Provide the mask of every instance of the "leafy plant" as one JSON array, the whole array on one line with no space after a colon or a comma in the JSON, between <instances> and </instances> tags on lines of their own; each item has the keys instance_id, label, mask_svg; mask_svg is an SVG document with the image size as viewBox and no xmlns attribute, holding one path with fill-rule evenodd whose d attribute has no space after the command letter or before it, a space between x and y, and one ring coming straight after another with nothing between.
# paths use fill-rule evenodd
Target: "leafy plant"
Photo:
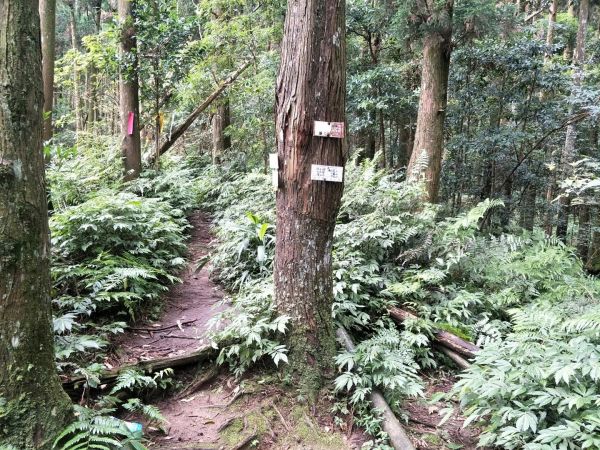
<instances>
[{"instance_id":1,"label":"leafy plant","mask_svg":"<svg viewBox=\"0 0 600 450\"><path fill-rule=\"evenodd\" d=\"M272 268L275 245L274 227L270 224L251 212L247 212L240 222L221 221L217 234L220 242L212 259L213 269L217 279L230 289L236 290L241 288L243 284L250 282L255 279L259 279L272 273Z\"/></svg>"},{"instance_id":2,"label":"leafy plant","mask_svg":"<svg viewBox=\"0 0 600 450\"><path fill-rule=\"evenodd\" d=\"M277 315L272 301L273 295L273 285L270 279L251 282L244 286L239 293L232 298L232 307L215 317L211 322L212 331L210 336L216 347L221 349L217 358L217 364L228 363L235 375L240 376L252 365L264 357L270 357L276 366L282 361L287 363L287 349L279 341L286 332L289 317Z\"/></svg>"},{"instance_id":3,"label":"leafy plant","mask_svg":"<svg viewBox=\"0 0 600 450\"><path fill-rule=\"evenodd\" d=\"M368 402L368 395L376 388L381 389L391 403L398 404L403 397L423 395L422 388L418 371L419 367L415 361L413 353L402 335L394 328L381 330L374 336L359 343L354 352L343 352L336 357L336 363L341 373L335 380L335 391L351 391L350 403L356 403Z\"/></svg>"},{"instance_id":4,"label":"leafy plant","mask_svg":"<svg viewBox=\"0 0 600 450\"><path fill-rule=\"evenodd\" d=\"M567 448L597 448L600 444L600 421L597 414L600 409L600 356L598 334L600 327L600 310L597 302L592 305L583 303L548 307L535 306L511 312L515 330L505 340L489 343L477 356L474 364L454 387L468 418L465 425L473 421L483 422L485 428L480 440L480 445L496 445L506 449L548 450Z\"/></svg>"},{"instance_id":5,"label":"leafy plant","mask_svg":"<svg viewBox=\"0 0 600 450\"><path fill-rule=\"evenodd\" d=\"M126 422L111 416L102 415L106 411L98 412L75 404L77 420L64 429L54 442L53 448L63 450L75 450L95 448L101 450L112 450L116 448L120 448L134 450L146 450L145 446L141 444L140 439L136 437L126 426Z\"/></svg>"}]
</instances>

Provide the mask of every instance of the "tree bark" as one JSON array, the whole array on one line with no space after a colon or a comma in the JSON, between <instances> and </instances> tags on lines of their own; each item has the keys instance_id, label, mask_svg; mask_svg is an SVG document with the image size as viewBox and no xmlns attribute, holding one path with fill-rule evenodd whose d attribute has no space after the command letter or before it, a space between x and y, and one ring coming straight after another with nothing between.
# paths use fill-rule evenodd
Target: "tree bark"
<instances>
[{"instance_id":1,"label":"tree bark","mask_svg":"<svg viewBox=\"0 0 600 450\"><path fill-rule=\"evenodd\" d=\"M382 428L388 435L390 443L395 450L416 450L409 437L385 399L381 393L375 389L370 393L370 399L373 407L382 412ZM355 352L355 346L349 334L342 328L338 328L336 333L338 340L347 351L352 353Z\"/></svg>"},{"instance_id":2,"label":"tree bark","mask_svg":"<svg viewBox=\"0 0 600 450\"><path fill-rule=\"evenodd\" d=\"M169 368L178 368L206 362L211 360L215 355L215 349L210 345L203 345L197 350L191 353L171 357L167 357L141 361L133 364L129 364L106 371L98 375L101 383L109 383L114 382L123 371L132 369L146 373L152 373ZM75 393L78 389L80 385L86 382L86 376L79 375L62 380L63 387L71 392Z\"/></svg>"},{"instance_id":3,"label":"tree bark","mask_svg":"<svg viewBox=\"0 0 600 450\"><path fill-rule=\"evenodd\" d=\"M583 79L583 67L585 60L585 51L587 24L589 12L589 0L581 0L579 7L579 21L576 45L573 57L573 80L574 90L581 86ZM565 142L561 156L561 172L563 179L567 178L572 173L571 164L574 160L576 155L577 125L572 123L567 126ZM571 200L566 196L562 196L559 202L559 206L557 226L557 235L561 240L565 241L568 227L568 216ZM573 115L573 107L571 107L570 115Z\"/></svg>"},{"instance_id":4,"label":"tree bark","mask_svg":"<svg viewBox=\"0 0 600 450\"><path fill-rule=\"evenodd\" d=\"M139 118L139 93L138 70L137 44L132 13L132 0L118 0L118 7L119 19L122 27L121 34L120 52L124 63L120 71L119 87L120 95L121 134L122 138L121 148L124 167L124 182L138 178L141 172L141 148ZM130 114L133 120L132 133L129 133Z\"/></svg>"},{"instance_id":5,"label":"tree bark","mask_svg":"<svg viewBox=\"0 0 600 450\"><path fill-rule=\"evenodd\" d=\"M70 401L61 388L56 372L51 315L49 258L49 236L42 145L42 127L43 89L39 14L37 0L2 0L0 4L0 224L0 345L0 397L5 403L2 407L4 414L0 415L0 443L22 449L50 449L57 434L70 419L72 413Z\"/></svg>"},{"instance_id":6,"label":"tree bark","mask_svg":"<svg viewBox=\"0 0 600 450\"><path fill-rule=\"evenodd\" d=\"M423 58L421 76L421 89L414 145L407 171L407 179L414 182L419 181L425 182L427 193L427 201L436 202L438 197L443 153L443 130L447 100L447 91L451 50L453 0L448 0L445 6L447 17L446 23L425 36L424 41ZM436 7L432 3L430 10ZM428 4L434 2L427 0Z\"/></svg>"},{"instance_id":7,"label":"tree bark","mask_svg":"<svg viewBox=\"0 0 600 450\"><path fill-rule=\"evenodd\" d=\"M435 330L434 333L435 340L438 344L448 348L453 351L459 354L470 358L474 357L476 353L480 351L480 348L470 342L466 341L459 337L449 332L442 330ZM399 308L394 307L389 309L388 311L393 320L400 324L401 323L408 319L412 320L417 319L417 316L410 312Z\"/></svg>"},{"instance_id":8,"label":"tree bark","mask_svg":"<svg viewBox=\"0 0 600 450\"><path fill-rule=\"evenodd\" d=\"M227 100L217 106L211 121L212 123L212 160L213 164L220 164L224 151L231 147L231 141L230 137L225 135L225 130L229 125L230 120L229 101Z\"/></svg>"},{"instance_id":9,"label":"tree bark","mask_svg":"<svg viewBox=\"0 0 600 450\"><path fill-rule=\"evenodd\" d=\"M346 82L345 17L345 0L297 0L288 2L280 69L277 82L276 130L280 171L280 187L277 193L277 222L274 276L277 310L291 318L291 328L287 336L290 363L289 372L298 377L302 390L308 393L315 393L332 369L335 350L335 338L331 310L333 300L331 256L335 223L343 191L343 183L311 180L311 164L317 164L343 167L347 157L346 140L313 136L313 121L345 122Z\"/></svg>"},{"instance_id":10,"label":"tree bark","mask_svg":"<svg viewBox=\"0 0 600 450\"><path fill-rule=\"evenodd\" d=\"M593 221L594 225L591 241L591 246L586 266L587 270L595 274L600 273L600 208L595 206L594 211L594 217Z\"/></svg>"},{"instance_id":11,"label":"tree bark","mask_svg":"<svg viewBox=\"0 0 600 450\"><path fill-rule=\"evenodd\" d=\"M535 212L537 191L536 186L531 183L525 188L521 201L520 218L520 226L529 231L533 231L535 220Z\"/></svg>"},{"instance_id":12,"label":"tree bark","mask_svg":"<svg viewBox=\"0 0 600 450\"><path fill-rule=\"evenodd\" d=\"M590 247L591 229L590 207L586 205L581 205L578 207L579 217L579 225L577 241L577 246L578 254L585 266L587 264Z\"/></svg>"},{"instance_id":13,"label":"tree bark","mask_svg":"<svg viewBox=\"0 0 600 450\"><path fill-rule=\"evenodd\" d=\"M547 30L546 35L546 45L548 48L545 53L544 60L547 64L552 54L552 52L550 49L554 43L554 39L558 7L558 0L553 0L549 7L548 20Z\"/></svg>"},{"instance_id":14,"label":"tree bark","mask_svg":"<svg viewBox=\"0 0 600 450\"><path fill-rule=\"evenodd\" d=\"M73 81L72 104L75 115L75 128L76 136L78 136L82 128L82 120L81 116L82 110L82 101L80 93L80 76L76 59L73 63L72 83ZM77 59L77 54L79 51L79 43L77 33L77 6L75 0L67 0L66 3L69 8L70 18L69 23L69 27L71 42L71 47L75 55L73 56Z\"/></svg>"},{"instance_id":15,"label":"tree bark","mask_svg":"<svg viewBox=\"0 0 600 450\"><path fill-rule=\"evenodd\" d=\"M40 10L42 52L44 100L43 109L44 116L43 127L43 141L45 142L51 139L53 134L52 116L53 112L54 80L55 54L56 4L56 0L40 0L39 12Z\"/></svg>"}]
</instances>

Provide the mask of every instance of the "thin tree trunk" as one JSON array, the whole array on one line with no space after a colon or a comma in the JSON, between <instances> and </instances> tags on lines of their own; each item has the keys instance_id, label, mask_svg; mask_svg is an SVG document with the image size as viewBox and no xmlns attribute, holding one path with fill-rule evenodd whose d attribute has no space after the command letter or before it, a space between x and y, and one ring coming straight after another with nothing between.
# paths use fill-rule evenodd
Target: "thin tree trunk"
<instances>
[{"instance_id":1,"label":"thin tree trunk","mask_svg":"<svg viewBox=\"0 0 600 450\"><path fill-rule=\"evenodd\" d=\"M571 40L568 40L566 45L563 51L563 57L567 60L571 60L573 57L573 45ZM573 18L577 18L577 12L575 2L575 0L568 0L567 11L569 15Z\"/></svg>"},{"instance_id":2,"label":"thin tree trunk","mask_svg":"<svg viewBox=\"0 0 600 450\"><path fill-rule=\"evenodd\" d=\"M120 114L122 142L121 146L124 169L124 180L128 181L139 177L141 170L141 149L139 119L139 94L138 71L137 46L132 9L132 0L118 0L118 7L119 19L122 25L121 44L121 56L125 62L120 71L119 87L120 95Z\"/></svg>"},{"instance_id":3,"label":"thin tree trunk","mask_svg":"<svg viewBox=\"0 0 600 450\"><path fill-rule=\"evenodd\" d=\"M231 148L232 144L231 136L227 130L231 125L231 110L229 98L225 98L223 104L222 108L223 130L223 142L224 150L228 150Z\"/></svg>"},{"instance_id":4,"label":"thin tree trunk","mask_svg":"<svg viewBox=\"0 0 600 450\"><path fill-rule=\"evenodd\" d=\"M52 448L53 440L70 419L72 414L70 401L60 386L56 371L50 297L49 237L42 143L42 114L44 99L43 92L40 23L37 1L3 0L0 4L0 224L0 364L0 397L4 402L0 430L0 443L20 449L29 448L48 450Z\"/></svg>"},{"instance_id":5,"label":"thin tree trunk","mask_svg":"<svg viewBox=\"0 0 600 450\"><path fill-rule=\"evenodd\" d=\"M548 22L546 36L546 45L548 48L545 54L544 59L545 63L548 62L552 54L550 47L552 47L554 43L554 38L556 25L556 21L558 8L558 0L553 0L549 7Z\"/></svg>"},{"instance_id":6,"label":"thin tree trunk","mask_svg":"<svg viewBox=\"0 0 600 450\"><path fill-rule=\"evenodd\" d=\"M535 213L537 190L535 186L531 182L526 188L523 194L521 202L520 217L520 225L525 229L531 231L533 230L535 221Z\"/></svg>"},{"instance_id":7,"label":"thin tree trunk","mask_svg":"<svg viewBox=\"0 0 600 450\"><path fill-rule=\"evenodd\" d=\"M451 22L453 7L453 0L446 2L446 12L449 22L443 30L437 30L430 33L424 38L424 45L421 78L421 90L414 146L407 171L407 179L414 182L419 181L425 182L427 193L427 201L436 202L438 197L443 153L443 129L446 109L448 80L450 61L452 27Z\"/></svg>"},{"instance_id":8,"label":"thin tree trunk","mask_svg":"<svg viewBox=\"0 0 600 450\"><path fill-rule=\"evenodd\" d=\"M72 103L75 115L75 126L76 136L78 136L82 128L82 121L81 117L82 107L81 109L82 103L80 92L80 76L76 59L73 64L73 69L72 80L73 84L72 99L73 99ZM77 21L76 12L77 6L74 0L69 0L67 3L70 13L69 27L71 40L71 47L75 54L75 58L77 59L77 54L79 51L79 46L77 34Z\"/></svg>"},{"instance_id":9,"label":"thin tree trunk","mask_svg":"<svg viewBox=\"0 0 600 450\"><path fill-rule=\"evenodd\" d=\"M44 101L43 110L44 115L43 130L43 141L45 142L51 139L53 134L53 125L52 123L54 88L55 46L56 0L40 0L39 11L40 9L42 53Z\"/></svg>"},{"instance_id":10,"label":"thin tree trunk","mask_svg":"<svg viewBox=\"0 0 600 450\"><path fill-rule=\"evenodd\" d=\"M222 160L222 156L225 150L231 149L231 140L230 136L225 134L226 128L230 126L230 104L228 99L224 99L216 108L216 110L211 119L212 129L212 160L213 164L220 164Z\"/></svg>"},{"instance_id":11,"label":"thin tree trunk","mask_svg":"<svg viewBox=\"0 0 600 450\"><path fill-rule=\"evenodd\" d=\"M594 216L593 220L594 226L592 234L591 245L589 256L587 261L586 268L591 272L595 274L600 273L600 208L595 206L594 211Z\"/></svg>"},{"instance_id":12,"label":"thin tree trunk","mask_svg":"<svg viewBox=\"0 0 600 450\"><path fill-rule=\"evenodd\" d=\"M581 0L579 7L579 21L576 45L573 60L573 84L576 90L582 84L583 78L583 67L585 60L585 46L588 16L589 12L589 0ZM575 160L576 152L577 129L575 123L567 125L565 142L561 158L561 170L563 179L567 178L571 173L571 163ZM568 227L568 215L570 207L570 199L567 195L560 198L559 206L557 228L557 235L561 240L565 241ZM570 115L573 115L573 108L571 107Z\"/></svg>"},{"instance_id":13,"label":"thin tree trunk","mask_svg":"<svg viewBox=\"0 0 600 450\"><path fill-rule=\"evenodd\" d=\"M224 136L223 132L224 112L224 105L218 105L215 112L212 116L211 122L212 126L212 163L218 166L221 162L222 155L224 150Z\"/></svg>"},{"instance_id":14,"label":"thin tree trunk","mask_svg":"<svg viewBox=\"0 0 600 450\"><path fill-rule=\"evenodd\" d=\"M313 395L323 383L324 376L330 373L335 352L335 336L331 312L333 299L331 254L334 228L343 190L343 183L311 180L311 164L317 164L343 167L347 156L345 139L313 136L313 121L345 122L346 75L345 26L345 0L297 0L288 4L282 48L281 65L277 82L277 100L276 131L280 172L280 187L277 193L277 223L274 274L277 311L291 317L291 327L287 335L290 364L288 368L291 374L297 378L303 391Z\"/></svg>"},{"instance_id":15,"label":"thin tree trunk","mask_svg":"<svg viewBox=\"0 0 600 450\"><path fill-rule=\"evenodd\" d=\"M584 264L587 264L589 253L590 247L591 229L591 225L590 208L585 205L581 205L578 207L579 213L579 226L577 242L577 246L578 254Z\"/></svg>"},{"instance_id":16,"label":"thin tree trunk","mask_svg":"<svg viewBox=\"0 0 600 450\"><path fill-rule=\"evenodd\" d=\"M385 127L383 111L379 111L379 127L380 145L380 149L382 156L382 165L385 170L388 166L388 156L386 152L386 144Z\"/></svg>"},{"instance_id":17,"label":"thin tree trunk","mask_svg":"<svg viewBox=\"0 0 600 450\"><path fill-rule=\"evenodd\" d=\"M504 194L503 199L505 206L500 213L500 224L503 229L505 229L509 226L513 208L513 178L511 175L504 184Z\"/></svg>"},{"instance_id":18,"label":"thin tree trunk","mask_svg":"<svg viewBox=\"0 0 600 450\"><path fill-rule=\"evenodd\" d=\"M88 92L87 99L88 103L87 112L87 125L90 126L99 120L98 95L98 70L94 62L90 62L88 70ZM101 24L102 0L92 0L92 8L94 15L95 30L98 35L101 30Z\"/></svg>"}]
</instances>

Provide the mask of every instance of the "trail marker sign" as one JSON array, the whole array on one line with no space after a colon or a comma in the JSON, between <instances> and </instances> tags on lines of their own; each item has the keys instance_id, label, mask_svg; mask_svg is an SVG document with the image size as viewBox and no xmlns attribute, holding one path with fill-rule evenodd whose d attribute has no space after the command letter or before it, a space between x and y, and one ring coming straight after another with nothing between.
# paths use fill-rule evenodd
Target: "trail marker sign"
<instances>
[{"instance_id":1,"label":"trail marker sign","mask_svg":"<svg viewBox=\"0 0 600 450\"><path fill-rule=\"evenodd\" d=\"M317 181L343 182L343 167L319 165L313 164L311 167L311 180Z\"/></svg>"},{"instance_id":2,"label":"trail marker sign","mask_svg":"<svg viewBox=\"0 0 600 450\"><path fill-rule=\"evenodd\" d=\"M318 121L314 121L314 136L336 138L340 139L345 137L345 126L344 122L334 122Z\"/></svg>"}]
</instances>

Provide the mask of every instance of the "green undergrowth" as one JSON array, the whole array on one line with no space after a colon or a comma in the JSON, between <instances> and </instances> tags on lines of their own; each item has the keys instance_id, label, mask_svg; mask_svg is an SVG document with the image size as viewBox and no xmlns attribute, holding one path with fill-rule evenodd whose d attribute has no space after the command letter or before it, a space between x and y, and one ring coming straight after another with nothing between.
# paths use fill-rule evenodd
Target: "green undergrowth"
<instances>
[{"instance_id":1,"label":"green undergrowth","mask_svg":"<svg viewBox=\"0 0 600 450\"><path fill-rule=\"evenodd\" d=\"M447 330L484 348L472 368L464 373L453 394L469 419L484 428L480 443L507 448L548 449L597 447L599 400L597 392L597 341L600 328L599 281L587 275L573 250L556 240L547 238L541 231L527 232L516 228L514 234L496 233L494 229L479 230L483 218L492 210L504 207L500 201L486 200L455 217L447 217L436 207L422 203L420 187L399 182L394 175L379 171L371 161L347 166L345 194L336 229L333 254L335 302L332 313L338 325L346 327L358 344L355 353L343 352L336 358L340 372L334 386L357 411L365 405L372 388L380 388L400 414L403 397L422 395L420 378L422 372L450 362L430 349L435 329ZM286 320L272 308L272 265L274 249L274 198L269 187L269 177L261 173L237 174L208 169L200 184L201 198L217 219L216 231L221 243L213 255L214 274L231 292L233 308L218 319L227 324L212 335L221 350L219 361L227 364L239 375L259 359L270 356L276 363L285 362L285 347L281 346ZM385 311L393 304L414 312L419 318L407 321L400 330ZM378 436L373 445L384 445L385 439ZM363 418L370 415L362 408Z\"/></svg>"},{"instance_id":2,"label":"green undergrowth","mask_svg":"<svg viewBox=\"0 0 600 450\"><path fill-rule=\"evenodd\" d=\"M179 281L177 275L186 263L187 215L199 206L200 194L196 187L196 180L207 161L198 157L186 159L164 158L160 170L145 170L140 178L128 183L121 183L119 148L113 143L100 143L85 135L77 147L67 150L54 147L48 174L51 205L50 227L52 244L52 297L57 364L61 373L82 375L84 379L81 405L76 406L76 420L56 439L55 448L63 450L81 448L108 448L143 449L141 433L133 433L126 423L114 416L123 410L143 416L148 423L160 426L163 420L158 409L144 403L143 399L152 393L170 387L170 370L150 376L130 370L121 373L109 394L89 397L91 390L101 388L100 374L106 370L104 358L111 336L122 332L133 321L148 317L157 317L162 308L161 296L170 285Z\"/></svg>"},{"instance_id":3,"label":"green undergrowth","mask_svg":"<svg viewBox=\"0 0 600 450\"><path fill-rule=\"evenodd\" d=\"M139 179L125 184L120 182L120 158L116 157L120 150L114 142L101 143L84 134L78 146L67 150L53 147L52 163L48 169L49 188L52 207L50 222L52 246L52 297L58 366L61 371L82 374L89 379L102 368L102 355L112 335L121 333L131 321L158 315L162 307L161 296L171 284L179 281L177 274L185 266L187 230L189 226L186 215L199 206L199 192L196 188L196 180L206 161L199 158L181 160L165 158L161 170L146 170Z\"/></svg>"}]
</instances>

